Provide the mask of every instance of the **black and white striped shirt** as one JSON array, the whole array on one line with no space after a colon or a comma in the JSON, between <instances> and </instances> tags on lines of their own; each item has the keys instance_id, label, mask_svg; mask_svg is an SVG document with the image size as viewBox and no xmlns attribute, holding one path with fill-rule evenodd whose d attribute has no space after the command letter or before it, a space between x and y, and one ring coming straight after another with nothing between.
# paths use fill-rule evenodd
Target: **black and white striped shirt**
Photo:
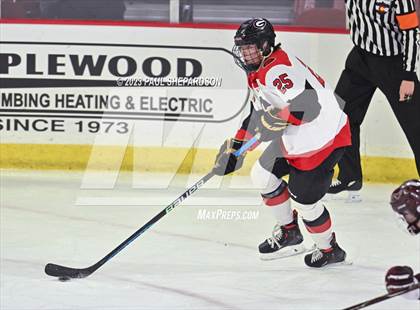
<instances>
[{"instance_id":1,"label":"black and white striped shirt","mask_svg":"<svg viewBox=\"0 0 420 310\"><path fill-rule=\"evenodd\" d=\"M411 80L415 79L417 69L419 61L419 53L420 35L418 19L415 6L415 0L345 0L352 39L355 45L371 53L382 56L388 56L403 55L405 75L406 79Z\"/></svg>"}]
</instances>

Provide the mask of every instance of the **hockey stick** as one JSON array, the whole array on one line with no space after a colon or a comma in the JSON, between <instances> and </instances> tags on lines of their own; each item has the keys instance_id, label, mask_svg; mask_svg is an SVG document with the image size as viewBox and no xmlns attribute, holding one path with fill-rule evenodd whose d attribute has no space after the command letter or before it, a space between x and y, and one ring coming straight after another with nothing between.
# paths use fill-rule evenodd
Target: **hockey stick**
<instances>
[{"instance_id":1,"label":"hockey stick","mask_svg":"<svg viewBox=\"0 0 420 310\"><path fill-rule=\"evenodd\" d=\"M417 289L420 289L420 283L416 283L404 289L399 290L392 293L385 294L381 296L374 298L358 304L342 309L343 310L354 310L361 309L366 307L377 303L397 296L404 294Z\"/></svg>"},{"instance_id":2,"label":"hockey stick","mask_svg":"<svg viewBox=\"0 0 420 310\"><path fill-rule=\"evenodd\" d=\"M50 263L45 266L45 273L50 276L58 277L60 280L65 281L71 278L84 278L89 276L111 259L142 234L163 217L170 212L184 200L195 192L214 176L214 172L210 172L189 188L180 196L159 213L155 216L109 253L96 263L86 268L72 268ZM233 154L238 157L248 149L260 138L258 134L246 143L238 150Z\"/></svg>"}]
</instances>

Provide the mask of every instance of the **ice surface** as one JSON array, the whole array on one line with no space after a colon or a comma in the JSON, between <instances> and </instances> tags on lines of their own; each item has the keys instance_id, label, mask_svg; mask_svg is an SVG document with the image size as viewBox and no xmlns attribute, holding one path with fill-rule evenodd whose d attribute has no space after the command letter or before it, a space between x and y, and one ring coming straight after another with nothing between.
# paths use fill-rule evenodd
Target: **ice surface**
<instances>
[{"instance_id":1,"label":"ice surface","mask_svg":"<svg viewBox=\"0 0 420 310\"><path fill-rule=\"evenodd\" d=\"M51 262L80 268L89 266L104 256L184 191L183 182L190 184L201 176L191 176L188 181L181 177L171 181L169 188L159 188L155 185L168 184L168 175L149 175L140 177L150 188L132 188L133 177L122 173L113 189L80 189L83 174L64 172L33 172L1 171L1 284L0 309L278 309L339 309L384 294L384 274L389 267L399 264L410 265L418 272L420 268L419 239L406 234L398 228L388 204L389 195L395 185L366 185L362 192L364 202L349 205L340 200L333 200L326 203L332 216L339 244L346 250L353 261L352 266L338 266L323 270L312 270L304 265L302 255L269 262L258 260L257 245L270 235L274 222L269 211L261 205L258 191L251 188L249 178L238 177L219 186L219 180L214 179L209 189L200 190L164 218L90 277L85 279L60 282L44 274L44 264ZM201 220L197 218L200 210L242 212L260 211L258 218L253 220L217 219ZM372 306L367 309L419 309L419 302L398 297ZM305 245L312 245L309 237L305 232ZM98 172L98 179L107 178Z\"/></svg>"}]
</instances>

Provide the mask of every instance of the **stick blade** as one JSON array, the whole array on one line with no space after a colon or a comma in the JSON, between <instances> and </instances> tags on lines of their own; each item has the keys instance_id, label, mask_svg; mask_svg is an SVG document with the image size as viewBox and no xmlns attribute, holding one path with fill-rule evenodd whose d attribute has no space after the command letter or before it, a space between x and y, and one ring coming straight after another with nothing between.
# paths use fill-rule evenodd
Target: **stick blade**
<instances>
[{"instance_id":1,"label":"stick blade","mask_svg":"<svg viewBox=\"0 0 420 310\"><path fill-rule=\"evenodd\" d=\"M74 278L72 279L80 278L84 278L88 276L92 273L89 269L90 268L80 269L67 267L50 263L48 263L45 267L45 273L50 276L62 278Z\"/></svg>"}]
</instances>

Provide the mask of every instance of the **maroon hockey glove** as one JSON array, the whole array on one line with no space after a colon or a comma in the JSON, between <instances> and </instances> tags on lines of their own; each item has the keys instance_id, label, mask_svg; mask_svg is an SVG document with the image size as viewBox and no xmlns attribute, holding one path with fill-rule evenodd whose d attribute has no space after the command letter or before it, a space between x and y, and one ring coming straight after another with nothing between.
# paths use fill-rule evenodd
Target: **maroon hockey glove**
<instances>
[{"instance_id":1,"label":"maroon hockey glove","mask_svg":"<svg viewBox=\"0 0 420 310\"><path fill-rule=\"evenodd\" d=\"M414 276L412 268L405 266L394 266L387 271L385 278L386 288L389 293L406 288L415 283Z\"/></svg>"},{"instance_id":2,"label":"maroon hockey glove","mask_svg":"<svg viewBox=\"0 0 420 310\"><path fill-rule=\"evenodd\" d=\"M246 152L238 157L236 157L233 153L240 148L245 141L240 140L232 138L231 139L227 139L221 147L215 161L215 165L213 169L213 173L220 176L226 175L231 173L241 168L243 163L244 157Z\"/></svg>"},{"instance_id":3,"label":"maroon hockey glove","mask_svg":"<svg viewBox=\"0 0 420 310\"><path fill-rule=\"evenodd\" d=\"M270 141L280 137L284 129L288 126L288 122L277 115L281 111L278 109L273 107L261 115L256 130L261 134L260 141Z\"/></svg>"}]
</instances>

